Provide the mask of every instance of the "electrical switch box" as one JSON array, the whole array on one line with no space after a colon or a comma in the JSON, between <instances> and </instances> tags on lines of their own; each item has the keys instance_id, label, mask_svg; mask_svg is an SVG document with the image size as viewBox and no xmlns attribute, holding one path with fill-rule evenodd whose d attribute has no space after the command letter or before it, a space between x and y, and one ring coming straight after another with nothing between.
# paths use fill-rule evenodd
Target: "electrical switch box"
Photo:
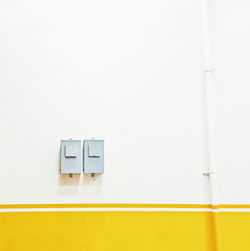
<instances>
[{"instance_id":1,"label":"electrical switch box","mask_svg":"<svg viewBox=\"0 0 250 251\"><path fill-rule=\"evenodd\" d=\"M84 143L84 173L99 174L103 173L104 171L104 140L98 140L92 139L90 140L85 140Z\"/></svg>"},{"instance_id":2,"label":"electrical switch box","mask_svg":"<svg viewBox=\"0 0 250 251\"><path fill-rule=\"evenodd\" d=\"M61 169L60 167L61 173L69 174L72 174L81 173L81 165L82 163L81 158L82 154L81 147L81 140L61 140L61 148L60 152L61 158Z\"/></svg>"}]
</instances>

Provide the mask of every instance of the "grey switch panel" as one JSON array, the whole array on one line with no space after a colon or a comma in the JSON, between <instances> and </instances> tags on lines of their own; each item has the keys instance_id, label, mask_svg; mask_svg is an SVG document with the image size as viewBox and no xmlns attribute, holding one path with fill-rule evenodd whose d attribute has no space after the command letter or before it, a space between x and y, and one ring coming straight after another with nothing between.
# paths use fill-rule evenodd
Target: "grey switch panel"
<instances>
[{"instance_id":1,"label":"grey switch panel","mask_svg":"<svg viewBox=\"0 0 250 251\"><path fill-rule=\"evenodd\" d=\"M61 140L61 166L60 171L61 169L61 173L70 174L81 173L81 165L82 163L81 158L82 154L81 147L81 140Z\"/></svg>"},{"instance_id":2,"label":"grey switch panel","mask_svg":"<svg viewBox=\"0 0 250 251\"><path fill-rule=\"evenodd\" d=\"M84 173L99 174L104 172L104 140L98 140L93 139L89 140L85 140L84 143Z\"/></svg>"}]
</instances>

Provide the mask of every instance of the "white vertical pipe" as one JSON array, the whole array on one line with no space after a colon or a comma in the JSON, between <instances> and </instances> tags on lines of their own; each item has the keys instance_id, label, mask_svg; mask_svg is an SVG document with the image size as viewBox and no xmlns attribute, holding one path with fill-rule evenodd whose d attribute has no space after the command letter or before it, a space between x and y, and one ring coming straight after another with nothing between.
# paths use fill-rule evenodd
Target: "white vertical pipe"
<instances>
[{"instance_id":1,"label":"white vertical pipe","mask_svg":"<svg viewBox=\"0 0 250 251\"><path fill-rule=\"evenodd\" d=\"M212 60L210 30L209 23L208 0L201 0L202 21L203 39L204 63L204 73L205 95L206 110L207 138L208 163L207 170L204 174L209 177L209 186L211 205L218 205L219 203L217 184L216 161L216 153L215 130L215 103L216 103L214 90L215 90L214 72L214 68Z\"/></svg>"}]
</instances>

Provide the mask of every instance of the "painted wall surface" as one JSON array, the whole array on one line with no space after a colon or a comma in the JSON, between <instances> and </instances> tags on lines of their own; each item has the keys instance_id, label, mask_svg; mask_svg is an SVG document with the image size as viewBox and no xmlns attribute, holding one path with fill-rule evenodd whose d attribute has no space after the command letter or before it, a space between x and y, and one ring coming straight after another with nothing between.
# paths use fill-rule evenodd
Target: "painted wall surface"
<instances>
[{"instance_id":1,"label":"painted wall surface","mask_svg":"<svg viewBox=\"0 0 250 251\"><path fill-rule=\"evenodd\" d=\"M205 67L204 62L201 1L172 0L84 1L60 1L2 0L0 4L0 166L1 173L0 192L0 251L60 250L115 251L119 250L144 251L160 250L221 251L249 251L250 201L249 197L250 157L249 74L250 3L246 0L209 0L209 22L211 30L215 85L208 103L215 107L213 117L207 116L204 82ZM90 176L76 175L72 178L59 174L59 148L61 139L86 139L93 137L105 140L105 173L94 180ZM210 205L208 177L202 174L212 162L216 166L218 173L218 188L220 205ZM213 154L208 157L209 142L213 142ZM208 124L215 129L214 134L207 133Z\"/></svg>"},{"instance_id":2,"label":"painted wall surface","mask_svg":"<svg viewBox=\"0 0 250 251\"><path fill-rule=\"evenodd\" d=\"M217 155L216 160L218 173L220 204L250 204L250 199L248 195L250 188L250 184L249 180L250 176L250 115L249 117L250 105L250 74L249 70L250 60L250 51L249 47L250 39L250 2L246 0L230 0L228 1L222 0L211 2L211 17L213 45L213 52L215 67L215 76L217 89L215 89L216 101L216 135L217 145L216 149Z\"/></svg>"},{"instance_id":3,"label":"painted wall surface","mask_svg":"<svg viewBox=\"0 0 250 251\"><path fill-rule=\"evenodd\" d=\"M25 251L29 250L48 251L64 251L73 250L100 251L119 250L123 251L130 250L141 250L145 251L156 250L163 251L168 250L179 251L183 250L198 251L210 251L212 244L210 240L209 222L210 220L209 214L202 212L160 212L156 213L152 212L63 212L59 213L55 212L43 212L41 213L7 213L6 215L0 214L0 223L7 225L7 231L0 227L1 240L6 239L0 242L0 249L6 251Z\"/></svg>"},{"instance_id":4,"label":"painted wall surface","mask_svg":"<svg viewBox=\"0 0 250 251\"><path fill-rule=\"evenodd\" d=\"M209 203L207 178L201 174L207 166L205 116L204 112L203 61L200 1L195 0L191 3L185 0L167 1L160 0L106 1L35 1L26 0L22 1L0 1L0 81L1 85L0 100L0 151L1 175L0 192L0 203L201 203ZM105 174L94 181L88 177L76 176L72 179L59 175L59 147L61 139L71 139L101 138L105 140Z\"/></svg>"}]
</instances>

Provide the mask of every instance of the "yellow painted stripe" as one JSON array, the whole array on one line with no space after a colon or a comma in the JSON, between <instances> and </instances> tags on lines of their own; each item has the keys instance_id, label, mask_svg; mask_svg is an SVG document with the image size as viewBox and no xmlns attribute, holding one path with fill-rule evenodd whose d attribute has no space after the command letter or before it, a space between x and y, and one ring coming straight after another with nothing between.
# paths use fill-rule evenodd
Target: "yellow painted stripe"
<instances>
[{"instance_id":1,"label":"yellow painted stripe","mask_svg":"<svg viewBox=\"0 0 250 251\"><path fill-rule=\"evenodd\" d=\"M184 251L211 251L211 212L116 212L108 212L104 211L94 212L41 212L25 213L21 212L0 214L0 250L5 251L102 251Z\"/></svg>"},{"instance_id":2,"label":"yellow painted stripe","mask_svg":"<svg viewBox=\"0 0 250 251\"><path fill-rule=\"evenodd\" d=\"M238 209L236 208L240 209L243 208L241 209L247 208L245 209L250 208L250 205L248 204L223 204L216 206L212 206L213 209L220 209L224 208L233 209Z\"/></svg>"},{"instance_id":3,"label":"yellow painted stripe","mask_svg":"<svg viewBox=\"0 0 250 251\"><path fill-rule=\"evenodd\" d=\"M0 209L16 209L37 208L181 208L186 209L184 208L190 209L194 208L195 209L246 209L250 209L250 205L248 204L223 204L219 205L199 204L124 204L120 203L122 204L0 204Z\"/></svg>"},{"instance_id":4,"label":"yellow painted stripe","mask_svg":"<svg viewBox=\"0 0 250 251\"><path fill-rule=\"evenodd\" d=\"M12 209L33 208L199 208L211 208L211 205L207 204L0 204L0 209Z\"/></svg>"},{"instance_id":5,"label":"yellow painted stripe","mask_svg":"<svg viewBox=\"0 0 250 251\"><path fill-rule=\"evenodd\" d=\"M250 212L221 212L218 214L210 212L203 212L199 211L195 212L143 211L100 211L74 212L70 211L64 212L41 212L28 213L20 212L7 212L0 215L0 250L7 251L64 251L68 250L77 251L81 250L92 251L128 251L139 251L137 250L150 251L154 250L161 251L165 250L178 251L234 251L236 250L245 251L249 250L250 244L250 233L249 229L250 223ZM221 205L217 208L249 208L249 205ZM53 207L58 208L58 205L72 207L72 204L35 204L37 206ZM167 204L153 204L153 207L160 206L170 206ZM117 204L105 204L106 208L112 205L113 208ZM128 205L130 207L136 204L118 204L120 206ZM97 204L87 204L89 207L93 207ZM79 207L85 204L73 204ZM152 206L151 204L139 204L140 206L144 205ZM10 205L14 206L18 209L21 205ZM98 204L97 205L103 208L104 204ZM22 205L25 209L28 205ZM34 207L34 205L29 204L28 206ZM170 205L176 208L175 204Z\"/></svg>"}]
</instances>

